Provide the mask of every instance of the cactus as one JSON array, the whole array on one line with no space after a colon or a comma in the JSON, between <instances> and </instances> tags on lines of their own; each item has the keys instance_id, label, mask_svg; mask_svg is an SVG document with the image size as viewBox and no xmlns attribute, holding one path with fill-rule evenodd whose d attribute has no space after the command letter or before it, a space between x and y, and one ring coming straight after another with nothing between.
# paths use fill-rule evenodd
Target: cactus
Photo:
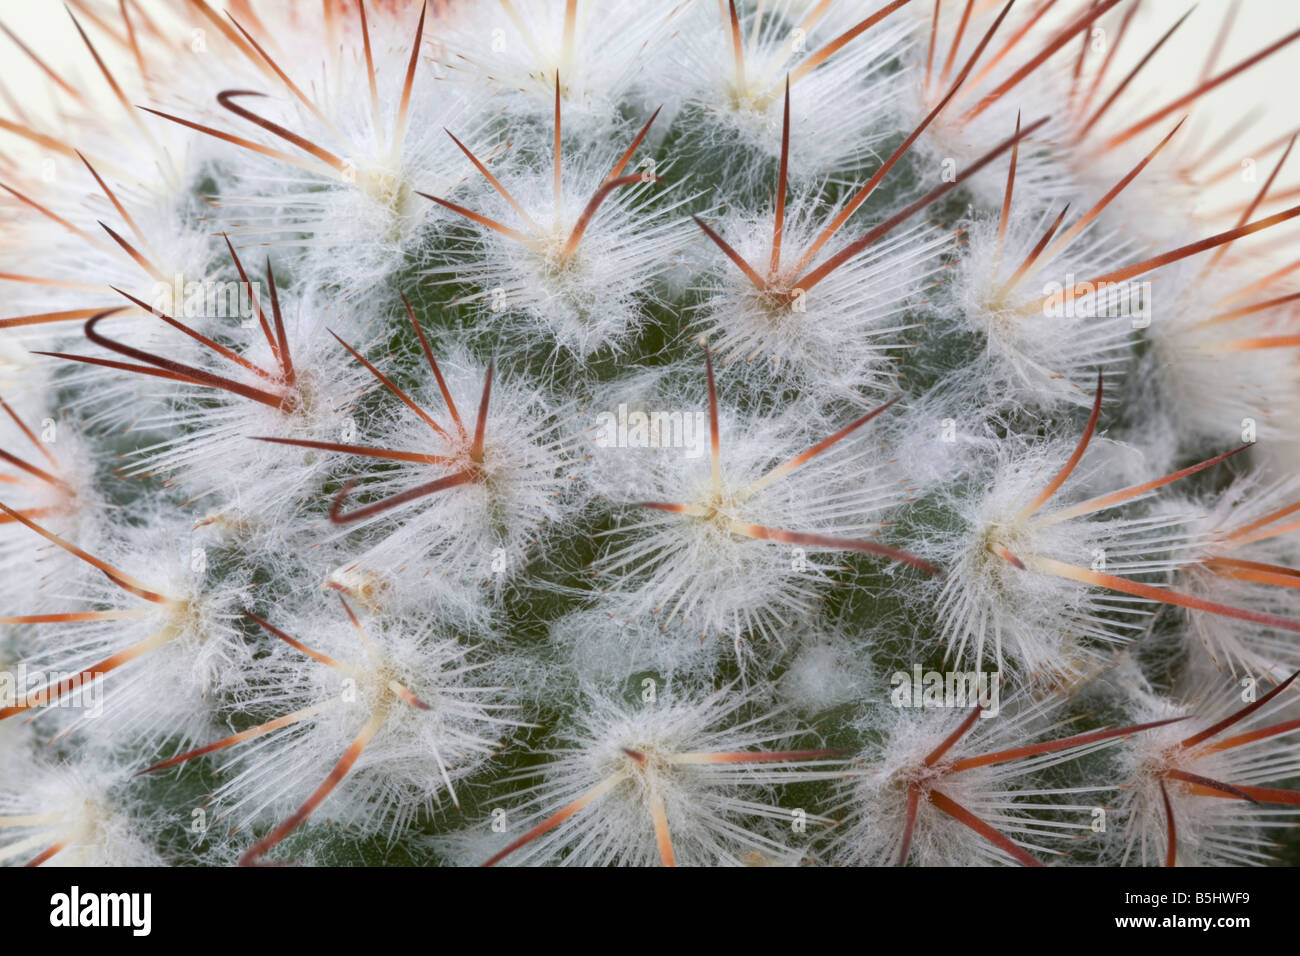
<instances>
[{"instance_id":1,"label":"cactus","mask_svg":"<svg viewBox=\"0 0 1300 956\"><path fill-rule=\"evenodd\" d=\"M804 0L402 0L81 2L70 4L81 79L5 28L46 79L58 120L34 118L6 95L0 396L0 857L10 864L1166 865L1294 860L1285 835L1300 800L1294 680L1300 669L1295 271L1266 257L1296 215L1274 182L1292 142L1260 146L1268 172L1241 207L1207 215L1199 201L1234 156L1203 144L1203 97L1298 38L1292 33L1156 102L1133 95L1182 20L1141 51L1132 0L1069 3Z\"/></svg>"}]
</instances>

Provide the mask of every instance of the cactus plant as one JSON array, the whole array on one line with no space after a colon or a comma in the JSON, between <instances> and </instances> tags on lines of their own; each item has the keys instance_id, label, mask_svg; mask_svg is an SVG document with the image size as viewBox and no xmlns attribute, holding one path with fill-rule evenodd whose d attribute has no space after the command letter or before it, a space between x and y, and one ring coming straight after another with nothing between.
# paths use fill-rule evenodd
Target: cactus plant
<instances>
[{"instance_id":1,"label":"cactus plant","mask_svg":"<svg viewBox=\"0 0 1300 956\"><path fill-rule=\"evenodd\" d=\"M1240 207L1208 214L1201 199L1236 154L1205 140L1203 97L1298 38L1284 35L1153 105L1135 96L1153 58L1176 56L1178 20L1139 50L1137 3L878 0L329 0L319 5L260 0L72 1L76 71L5 28L48 83L52 120L6 92L0 346L0 854L8 864L1043 865L1253 863L1295 859L1285 833L1300 802L1294 677L1300 669L1298 372L1294 264L1269 259L1300 215L1275 182L1295 140L1260 145L1268 173Z\"/></svg>"}]
</instances>

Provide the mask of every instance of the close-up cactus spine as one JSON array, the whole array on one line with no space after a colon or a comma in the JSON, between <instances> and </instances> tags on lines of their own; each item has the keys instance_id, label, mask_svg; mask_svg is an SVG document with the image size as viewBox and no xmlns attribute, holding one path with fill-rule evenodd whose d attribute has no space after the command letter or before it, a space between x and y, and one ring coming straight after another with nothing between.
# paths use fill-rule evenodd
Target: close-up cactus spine
<instances>
[{"instance_id":1,"label":"close-up cactus spine","mask_svg":"<svg viewBox=\"0 0 1300 956\"><path fill-rule=\"evenodd\" d=\"M72 0L36 32L4 25L19 3L2 2L0 45L33 79L0 95L0 858L10 865L682 865L1139 866L1295 864L1300 785L1300 290L1289 158L1295 138L1254 128L1263 112L1215 99L1294 47L1300 32L1254 37L1244 56L1225 53L1241 5L1092 0ZM1207 54L1181 48L1183 22L1201 19L1216 39Z\"/></svg>"}]
</instances>

